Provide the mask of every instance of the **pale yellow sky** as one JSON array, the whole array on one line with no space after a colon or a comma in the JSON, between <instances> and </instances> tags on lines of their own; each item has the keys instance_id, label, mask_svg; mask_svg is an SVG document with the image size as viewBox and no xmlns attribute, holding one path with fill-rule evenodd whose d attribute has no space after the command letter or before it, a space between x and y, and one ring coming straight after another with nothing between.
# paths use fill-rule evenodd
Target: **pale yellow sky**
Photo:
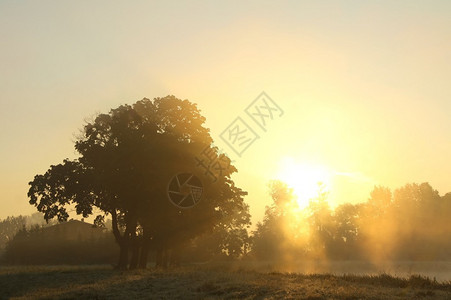
<instances>
[{"instance_id":1,"label":"pale yellow sky","mask_svg":"<svg viewBox=\"0 0 451 300\"><path fill-rule=\"evenodd\" d=\"M0 6L0 101L1 175L0 217L35 212L26 199L27 184L35 174L45 172L50 165L59 163L66 157L74 158L73 140L84 119L124 103L132 103L144 97L152 98L170 94L196 102L206 118L214 139L235 160L240 172L235 177L238 185L249 192L248 200L254 222L259 220L270 201L266 187L268 180L274 178L287 158L300 164L326 167L331 173L331 203L366 201L373 184L380 184L395 188L409 182L428 182L442 194L451 192L451 178L447 167L451 165L451 124L449 120L451 89L448 82L451 75L451 1L375 1L371 3L360 1L273 1L186 1L136 2L132 5L111 1L61 3L57 1L1 1ZM264 90L285 112L282 117L269 124L267 132L259 131L261 137L239 159L220 141L219 134L238 116L245 116L244 110Z\"/></svg>"}]
</instances>

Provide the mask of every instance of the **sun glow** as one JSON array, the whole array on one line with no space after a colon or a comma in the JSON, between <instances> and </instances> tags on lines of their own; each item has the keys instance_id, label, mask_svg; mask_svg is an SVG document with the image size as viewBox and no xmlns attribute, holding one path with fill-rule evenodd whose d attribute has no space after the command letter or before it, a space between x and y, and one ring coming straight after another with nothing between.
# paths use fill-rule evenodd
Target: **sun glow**
<instances>
[{"instance_id":1,"label":"sun glow","mask_svg":"<svg viewBox=\"0 0 451 300\"><path fill-rule=\"evenodd\" d=\"M293 189L294 193L297 197L297 201L300 208L304 208L309 205L309 200L318 195L320 184L322 185L325 191L329 191L331 184L331 176L332 172L323 166L306 163L299 163L291 158L285 158L280 165L280 170L278 173L278 179L284 182Z\"/></svg>"}]
</instances>

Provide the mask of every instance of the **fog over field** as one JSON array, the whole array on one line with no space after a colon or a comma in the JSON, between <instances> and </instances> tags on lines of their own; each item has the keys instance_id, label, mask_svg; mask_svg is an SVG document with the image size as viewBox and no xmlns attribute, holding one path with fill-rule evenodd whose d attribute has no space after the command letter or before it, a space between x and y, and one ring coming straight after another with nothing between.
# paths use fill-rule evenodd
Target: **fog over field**
<instances>
[{"instance_id":1,"label":"fog over field","mask_svg":"<svg viewBox=\"0 0 451 300\"><path fill-rule=\"evenodd\" d=\"M282 272L306 274L320 274L347 275L366 275L375 276L385 274L401 278L408 278L414 275L421 275L442 282L449 282L451 277L451 262L447 261L441 261L433 262L429 261L423 262L408 261L392 262L381 262L377 264L373 264L368 262L350 261L333 261L335 262L319 261L297 262L290 264L282 264L269 261L264 262L252 262L240 263L234 267L251 270L257 270L261 272Z\"/></svg>"}]
</instances>

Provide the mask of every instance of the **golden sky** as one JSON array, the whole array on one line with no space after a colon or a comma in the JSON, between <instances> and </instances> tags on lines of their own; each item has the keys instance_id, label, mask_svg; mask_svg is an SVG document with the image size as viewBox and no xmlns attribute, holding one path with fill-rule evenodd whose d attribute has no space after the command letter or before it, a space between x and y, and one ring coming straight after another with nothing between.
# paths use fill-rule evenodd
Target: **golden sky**
<instances>
[{"instance_id":1,"label":"golden sky","mask_svg":"<svg viewBox=\"0 0 451 300\"><path fill-rule=\"evenodd\" d=\"M248 198L254 223L262 217L265 205L270 203L266 186L268 181L277 177L308 178L304 173L286 169L287 164L318 173L327 173L331 204L365 201L375 183L395 188L410 182L428 182L442 194L451 192L451 122L449 118L451 110L451 2L447 1L287 1L138 1L131 5L117 1L75 2L45 1L1 1L0 6L0 102L0 168L0 218L34 212L26 197L27 184L35 174L45 172L50 165L75 156L73 141L84 120L121 104L170 94L198 103L217 144L235 160L239 171L235 178L238 185L249 192ZM218 137L237 116L245 117L245 109L263 90L284 110L283 116L269 123L266 131L258 131L260 138L238 158Z\"/></svg>"}]
</instances>

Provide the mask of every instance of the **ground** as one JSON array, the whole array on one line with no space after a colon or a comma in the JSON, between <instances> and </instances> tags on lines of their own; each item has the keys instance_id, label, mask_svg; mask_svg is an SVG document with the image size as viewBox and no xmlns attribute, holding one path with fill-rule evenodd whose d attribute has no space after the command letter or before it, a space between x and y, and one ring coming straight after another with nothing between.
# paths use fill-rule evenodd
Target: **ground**
<instances>
[{"instance_id":1,"label":"ground","mask_svg":"<svg viewBox=\"0 0 451 300\"><path fill-rule=\"evenodd\" d=\"M173 299L339 299L451 299L451 282L439 282L415 275L402 279L383 274L370 276L267 272L241 268L224 268L220 266L188 266L164 271L152 269L120 272L113 270L111 266L61 266L9 267L0 267L0 299L7 299Z\"/></svg>"}]
</instances>

